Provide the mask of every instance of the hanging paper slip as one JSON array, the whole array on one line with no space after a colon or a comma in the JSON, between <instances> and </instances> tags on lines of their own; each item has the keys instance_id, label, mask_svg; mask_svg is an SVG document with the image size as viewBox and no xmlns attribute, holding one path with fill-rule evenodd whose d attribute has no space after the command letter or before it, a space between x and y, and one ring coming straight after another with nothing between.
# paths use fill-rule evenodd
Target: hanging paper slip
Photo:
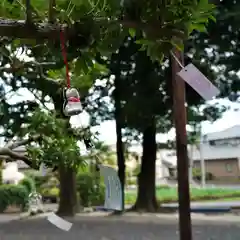
<instances>
[{"instance_id":1,"label":"hanging paper slip","mask_svg":"<svg viewBox=\"0 0 240 240\"><path fill-rule=\"evenodd\" d=\"M100 168L100 174L103 176L105 185L106 186L105 195L105 202L104 206L106 209L117 210L122 210L122 193L121 184L116 170L110 167L101 165Z\"/></svg>"},{"instance_id":2,"label":"hanging paper slip","mask_svg":"<svg viewBox=\"0 0 240 240\"><path fill-rule=\"evenodd\" d=\"M193 64L188 64L188 65L184 67L181 71L177 73L180 77L194 89L200 96L206 100L212 100L212 98L217 96L220 92L218 88L213 85Z\"/></svg>"},{"instance_id":3,"label":"hanging paper slip","mask_svg":"<svg viewBox=\"0 0 240 240\"><path fill-rule=\"evenodd\" d=\"M48 217L47 216L47 220L60 229L64 230L65 231L69 231L71 229L72 225L73 224L61 218L55 214L54 213L50 213Z\"/></svg>"}]
</instances>

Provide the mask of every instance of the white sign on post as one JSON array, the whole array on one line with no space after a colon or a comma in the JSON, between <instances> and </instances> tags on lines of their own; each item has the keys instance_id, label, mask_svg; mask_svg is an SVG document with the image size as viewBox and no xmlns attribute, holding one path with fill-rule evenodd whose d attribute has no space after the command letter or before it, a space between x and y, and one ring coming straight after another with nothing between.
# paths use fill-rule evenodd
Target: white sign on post
<instances>
[{"instance_id":1,"label":"white sign on post","mask_svg":"<svg viewBox=\"0 0 240 240\"><path fill-rule=\"evenodd\" d=\"M195 91L199 93L200 96L206 100L212 100L212 98L217 96L220 92L218 88L213 85L193 64L188 64L188 65L184 67L181 71L177 73L182 79L192 87Z\"/></svg>"},{"instance_id":2,"label":"white sign on post","mask_svg":"<svg viewBox=\"0 0 240 240\"><path fill-rule=\"evenodd\" d=\"M103 176L105 185L106 186L105 195L105 202L104 207L107 209L113 210L117 210L121 211L122 209L122 193L121 184L116 170L115 169L108 166L105 166L101 165L100 168L100 174Z\"/></svg>"}]
</instances>

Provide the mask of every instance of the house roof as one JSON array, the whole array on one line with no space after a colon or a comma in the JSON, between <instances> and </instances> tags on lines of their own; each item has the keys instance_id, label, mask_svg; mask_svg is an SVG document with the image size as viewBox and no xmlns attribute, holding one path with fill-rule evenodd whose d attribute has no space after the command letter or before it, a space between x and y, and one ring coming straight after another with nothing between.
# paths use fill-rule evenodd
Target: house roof
<instances>
[{"instance_id":1,"label":"house roof","mask_svg":"<svg viewBox=\"0 0 240 240\"><path fill-rule=\"evenodd\" d=\"M204 135L204 140L208 141L211 140L219 140L224 139L235 138L240 137L240 125L235 125L235 126L228 128L222 131L210 133Z\"/></svg>"}]
</instances>

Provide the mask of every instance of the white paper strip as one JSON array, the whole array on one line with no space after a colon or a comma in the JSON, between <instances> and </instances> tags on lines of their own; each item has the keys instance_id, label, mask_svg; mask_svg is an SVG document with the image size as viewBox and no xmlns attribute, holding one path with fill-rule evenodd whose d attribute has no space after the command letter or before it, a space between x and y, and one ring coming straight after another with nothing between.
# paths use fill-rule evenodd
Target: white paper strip
<instances>
[{"instance_id":1,"label":"white paper strip","mask_svg":"<svg viewBox=\"0 0 240 240\"><path fill-rule=\"evenodd\" d=\"M105 166L101 165L100 168L100 174L103 176L106 189L105 192L105 202L104 206L106 209L117 210L121 211L122 209L122 193L121 184L116 170L115 169L108 166Z\"/></svg>"},{"instance_id":2,"label":"white paper strip","mask_svg":"<svg viewBox=\"0 0 240 240\"><path fill-rule=\"evenodd\" d=\"M60 229L64 230L65 231L69 231L71 229L72 225L73 224L59 217L55 214L54 213L50 213L48 217L47 216L47 220Z\"/></svg>"},{"instance_id":3,"label":"white paper strip","mask_svg":"<svg viewBox=\"0 0 240 240\"><path fill-rule=\"evenodd\" d=\"M220 92L218 88L213 85L193 64L189 64L186 66L178 73L177 74L186 82L197 92L198 92L200 96L206 100L212 100L212 98L217 96Z\"/></svg>"}]
</instances>

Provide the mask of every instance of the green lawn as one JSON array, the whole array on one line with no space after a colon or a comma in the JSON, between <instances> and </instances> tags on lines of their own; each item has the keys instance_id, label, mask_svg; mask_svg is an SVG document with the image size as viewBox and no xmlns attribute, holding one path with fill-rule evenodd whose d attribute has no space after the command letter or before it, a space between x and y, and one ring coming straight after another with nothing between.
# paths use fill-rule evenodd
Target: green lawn
<instances>
[{"instance_id":1,"label":"green lawn","mask_svg":"<svg viewBox=\"0 0 240 240\"><path fill-rule=\"evenodd\" d=\"M191 188L191 200L194 201L202 201L221 200L225 201L229 200L231 201L240 199L240 190L226 189L213 188L211 189L205 189ZM160 203L164 203L175 202L178 200L177 192L177 188L157 188L156 192L157 198ZM126 192L125 200L127 204L132 204L135 202L136 198L136 192L128 192L127 194Z\"/></svg>"}]
</instances>

